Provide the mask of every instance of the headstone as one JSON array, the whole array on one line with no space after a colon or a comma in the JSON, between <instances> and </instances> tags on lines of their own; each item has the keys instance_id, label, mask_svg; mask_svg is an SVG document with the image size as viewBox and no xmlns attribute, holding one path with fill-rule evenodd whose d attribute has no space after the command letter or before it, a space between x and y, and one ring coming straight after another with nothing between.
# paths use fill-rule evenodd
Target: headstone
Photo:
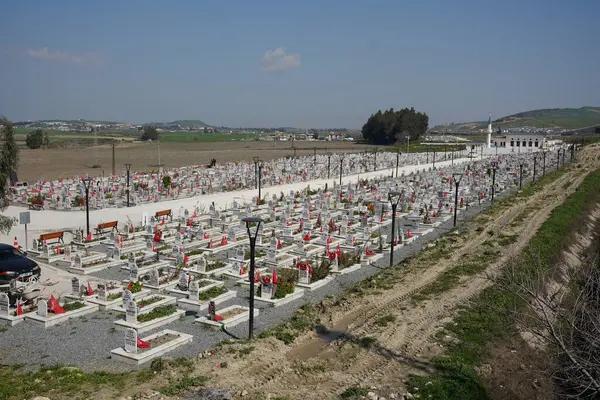
<instances>
[{"instance_id":1,"label":"headstone","mask_svg":"<svg viewBox=\"0 0 600 400\"><path fill-rule=\"evenodd\" d=\"M304 270L300 269L299 270L298 283L305 284L307 285L310 284L310 276L308 272L308 268Z\"/></svg>"},{"instance_id":2,"label":"headstone","mask_svg":"<svg viewBox=\"0 0 600 400\"><path fill-rule=\"evenodd\" d=\"M100 283L97 287L97 295L99 300L102 301L106 302L107 300L106 286L105 285Z\"/></svg>"},{"instance_id":3,"label":"headstone","mask_svg":"<svg viewBox=\"0 0 600 400\"><path fill-rule=\"evenodd\" d=\"M241 247L239 247L236 251L235 259L242 261L244 260L245 252L245 250Z\"/></svg>"},{"instance_id":4,"label":"headstone","mask_svg":"<svg viewBox=\"0 0 600 400\"><path fill-rule=\"evenodd\" d=\"M129 264L129 267L130 275L129 279L134 282L137 282L139 278L139 270L137 266L137 264L134 259L133 263Z\"/></svg>"},{"instance_id":5,"label":"headstone","mask_svg":"<svg viewBox=\"0 0 600 400\"><path fill-rule=\"evenodd\" d=\"M198 260L198 271L203 273L206 272L207 261L204 255L200 255L200 257Z\"/></svg>"},{"instance_id":6,"label":"headstone","mask_svg":"<svg viewBox=\"0 0 600 400\"><path fill-rule=\"evenodd\" d=\"M184 272L183 271L180 273L178 285L181 290L188 290L188 275Z\"/></svg>"},{"instance_id":7,"label":"headstone","mask_svg":"<svg viewBox=\"0 0 600 400\"><path fill-rule=\"evenodd\" d=\"M276 249L269 248L267 251L267 256L269 261L272 262L276 262ZM276 248L276 243L275 246Z\"/></svg>"},{"instance_id":8,"label":"headstone","mask_svg":"<svg viewBox=\"0 0 600 400\"><path fill-rule=\"evenodd\" d=\"M199 301L199 286L198 282L195 280L189 284L188 293L188 299L192 301Z\"/></svg>"},{"instance_id":9,"label":"headstone","mask_svg":"<svg viewBox=\"0 0 600 400\"><path fill-rule=\"evenodd\" d=\"M72 283L72 294L77 295L81 294L80 293L80 281L78 277L73 277L71 281Z\"/></svg>"},{"instance_id":10,"label":"headstone","mask_svg":"<svg viewBox=\"0 0 600 400\"><path fill-rule=\"evenodd\" d=\"M149 223L149 214L146 212L142 212L141 217L141 226L143 227L147 227Z\"/></svg>"},{"instance_id":11,"label":"headstone","mask_svg":"<svg viewBox=\"0 0 600 400\"><path fill-rule=\"evenodd\" d=\"M266 299L272 299L273 293L273 284L271 283L269 284L261 283L261 293L260 297Z\"/></svg>"},{"instance_id":12,"label":"headstone","mask_svg":"<svg viewBox=\"0 0 600 400\"><path fill-rule=\"evenodd\" d=\"M123 301L123 305L125 305L132 300L132 293L130 290L124 289L122 297Z\"/></svg>"},{"instance_id":13,"label":"headstone","mask_svg":"<svg viewBox=\"0 0 600 400\"><path fill-rule=\"evenodd\" d=\"M133 300L131 300L125 304L126 314L126 322L133 323L137 323L137 318L138 310L136 302Z\"/></svg>"},{"instance_id":14,"label":"headstone","mask_svg":"<svg viewBox=\"0 0 600 400\"><path fill-rule=\"evenodd\" d=\"M128 267L130 270L135 263L136 265L136 262L134 253L129 253L128 256Z\"/></svg>"},{"instance_id":15,"label":"headstone","mask_svg":"<svg viewBox=\"0 0 600 400\"><path fill-rule=\"evenodd\" d=\"M128 353L137 354L137 341L138 337L137 332L136 330L132 328L128 328L125 333L125 351Z\"/></svg>"},{"instance_id":16,"label":"headstone","mask_svg":"<svg viewBox=\"0 0 600 400\"><path fill-rule=\"evenodd\" d=\"M184 264L184 254L182 252L178 252L176 258L176 265L179 266Z\"/></svg>"},{"instance_id":17,"label":"headstone","mask_svg":"<svg viewBox=\"0 0 600 400\"><path fill-rule=\"evenodd\" d=\"M236 237L235 232L232 228L231 230L229 230L227 239L228 241L228 243L234 243L236 241Z\"/></svg>"},{"instance_id":18,"label":"headstone","mask_svg":"<svg viewBox=\"0 0 600 400\"><path fill-rule=\"evenodd\" d=\"M277 238L273 237L270 242L269 245L269 250L276 251L277 249L278 242Z\"/></svg>"},{"instance_id":19,"label":"headstone","mask_svg":"<svg viewBox=\"0 0 600 400\"><path fill-rule=\"evenodd\" d=\"M214 301L210 301L208 307L209 316L211 321L215 321L216 319L216 310L215 303Z\"/></svg>"},{"instance_id":20,"label":"headstone","mask_svg":"<svg viewBox=\"0 0 600 400\"><path fill-rule=\"evenodd\" d=\"M159 274L157 269L155 268L154 268L150 271L149 275L150 273L149 281L150 285L155 286L159 286Z\"/></svg>"},{"instance_id":21,"label":"headstone","mask_svg":"<svg viewBox=\"0 0 600 400\"><path fill-rule=\"evenodd\" d=\"M39 300L37 303L37 314L42 317L47 317L48 315L48 305L46 301L44 300Z\"/></svg>"},{"instance_id":22,"label":"headstone","mask_svg":"<svg viewBox=\"0 0 600 400\"><path fill-rule=\"evenodd\" d=\"M8 295L5 293L0 293L0 315L7 316L9 313L9 306L10 304Z\"/></svg>"}]
</instances>

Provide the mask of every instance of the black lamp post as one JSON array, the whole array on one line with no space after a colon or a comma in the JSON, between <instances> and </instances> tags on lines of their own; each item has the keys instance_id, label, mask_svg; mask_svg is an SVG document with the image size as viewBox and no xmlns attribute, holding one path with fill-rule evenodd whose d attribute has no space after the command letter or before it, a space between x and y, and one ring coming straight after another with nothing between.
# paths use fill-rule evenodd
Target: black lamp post
<instances>
[{"instance_id":1,"label":"black lamp post","mask_svg":"<svg viewBox=\"0 0 600 400\"><path fill-rule=\"evenodd\" d=\"M427 146L426 151L426 155L427 159L426 160L426 164L430 163L429 162L429 149Z\"/></svg>"},{"instance_id":2,"label":"black lamp post","mask_svg":"<svg viewBox=\"0 0 600 400\"><path fill-rule=\"evenodd\" d=\"M522 188L522 184L523 168L523 161L521 158L519 165L520 169L519 178L519 190L523 189Z\"/></svg>"},{"instance_id":3,"label":"black lamp post","mask_svg":"<svg viewBox=\"0 0 600 400\"><path fill-rule=\"evenodd\" d=\"M254 311L254 284L255 262L255 247L260 225L264 221L259 217L247 217L242 219L246 224L247 231L249 236L250 248L250 265L249 276L250 282L249 315L249 332L248 336L250 341L253 337Z\"/></svg>"},{"instance_id":4,"label":"black lamp post","mask_svg":"<svg viewBox=\"0 0 600 400\"><path fill-rule=\"evenodd\" d=\"M561 150L559 147L558 151L557 160L556 170L558 171L560 166L560 158Z\"/></svg>"},{"instance_id":5,"label":"black lamp post","mask_svg":"<svg viewBox=\"0 0 600 400\"><path fill-rule=\"evenodd\" d=\"M262 170L264 166L264 164L262 161L258 161L258 202L260 205L261 198L261 194Z\"/></svg>"},{"instance_id":6,"label":"black lamp post","mask_svg":"<svg viewBox=\"0 0 600 400\"><path fill-rule=\"evenodd\" d=\"M340 171L339 182L341 188L342 182L343 165L343 156L341 156L340 159Z\"/></svg>"},{"instance_id":7,"label":"black lamp post","mask_svg":"<svg viewBox=\"0 0 600 400\"><path fill-rule=\"evenodd\" d=\"M546 164L545 166L546 160L546 156L547 152L545 149L543 152L543 175L541 176L545 176L545 172Z\"/></svg>"},{"instance_id":8,"label":"black lamp post","mask_svg":"<svg viewBox=\"0 0 600 400\"><path fill-rule=\"evenodd\" d=\"M327 179L330 179L330 165L332 153L330 152L327 153L328 158L327 173Z\"/></svg>"},{"instance_id":9,"label":"black lamp post","mask_svg":"<svg viewBox=\"0 0 600 400\"><path fill-rule=\"evenodd\" d=\"M127 202L127 207L131 206L130 205L130 172L131 164L125 164L126 168L127 175L126 180L126 184Z\"/></svg>"},{"instance_id":10,"label":"black lamp post","mask_svg":"<svg viewBox=\"0 0 600 400\"><path fill-rule=\"evenodd\" d=\"M562 167L564 167L565 163L566 148L563 148L562 163Z\"/></svg>"},{"instance_id":11,"label":"black lamp post","mask_svg":"<svg viewBox=\"0 0 600 400\"><path fill-rule=\"evenodd\" d=\"M452 151L451 158L452 162L451 160L451 166L455 165L454 164L454 149Z\"/></svg>"},{"instance_id":12,"label":"black lamp post","mask_svg":"<svg viewBox=\"0 0 600 400\"><path fill-rule=\"evenodd\" d=\"M396 178L398 178L399 159L400 152L399 148L397 151L396 164Z\"/></svg>"},{"instance_id":13,"label":"black lamp post","mask_svg":"<svg viewBox=\"0 0 600 400\"><path fill-rule=\"evenodd\" d=\"M255 176L254 183L255 189L257 188L258 184L258 165L259 157L255 156L254 155L253 159L255 167Z\"/></svg>"},{"instance_id":14,"label":"black lamp post","mask_svg":"<svg viewBox=\"0 0 600 400\"><path fill-rule=\"evenodd\" d=\"M395 231L395 222L396 212L397 206L402 196L401 192L392 191L388 193L388 200L390 201L392 209L392 231L391 236L390 263L390 267L394 266L393 265L393 260L395 236L396 232Z\"/></svg>"},{"instance_id":15,"label":"black lamp post","mask_svg":"<svg viewBox=\"0 0 600 400\"><path fill-rule=\"evenodd\" d=\"M436 153L436 151L434 151L433 154L433 169L435 169Z\"/></svg>"},{"instance_id":16,"label":"black lamp post","mask_svg":"<svg viewBox=\"0 0 600 400\"><path fill-rule=\"evenodd\" d=\"M493 162L492 163L492 186L491 201L492 205L494 201L495 189L495 177L497 166L497 162L495 161Z\"/></svg>"},{"instance_id":17,"label":"black lamp post","mask_svg":"<svg viewBox=\"0 0 600 400\"><path fill-rule=\"evenodd\" d=\"M314 152L313 157L313 163L315 167L316 165L316 157L317 149L315 146L313 149Z\"/></svg>"},{"instance_id":18,"label":"black lamp post","mask_svg":"<svg viewBox=\"0 0 600 400\"><path fill-rule=\"evenodd\" d=\"M89 189L91 185L92 179L88 177L87 178L83 178L82 181L84 184L86 196L85 200L86 210L86 217L87 235L89 236L90 232L89 213Z\"/></svg>"},{"instance_id":19,"label":"black lamp post","mask_svg":"<svg viewBox=\"0 0 600 400\"><path fill-rule=\"evenodd\" d=\"M456 227L457 217L458 197L458 193L459 185L463 175L462 173L454 173L453 175L452 173L454 184L455 182L455 197L454 218L454 227Z\"/></svg>"},{"instance_id":20,"label":"black lamp post","mask_svg":"<svg viewBox=\"0 0 600 400\"><path fill-rule=\"evenodd\" d=\"M538 156L537 154L533 156L533 181L534 183L536 179L537 165L537 160Z\"/></svg>"}]
</instances>

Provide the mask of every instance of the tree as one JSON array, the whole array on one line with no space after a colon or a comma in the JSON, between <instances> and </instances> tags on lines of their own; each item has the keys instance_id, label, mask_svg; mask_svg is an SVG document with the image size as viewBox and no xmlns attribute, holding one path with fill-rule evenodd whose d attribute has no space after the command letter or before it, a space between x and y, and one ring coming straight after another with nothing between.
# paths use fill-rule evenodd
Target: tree
<instances>
[{"instance_id":1,"label":"tree","mask_svg":"<svg viewBox=\"0 0 600 400\"><path fill-rule=\"evenodd\" d=\"M146 141L151 140L153 141L158 140L159 136L158 130L153 126L146 126L143 128L143 132L141 136L141 140Z\"/></svg>"},{"instance_id":2,"label":"tree","mask_svg":"<svg viewBox=\"0 0 600 400\"><path fill-rule=\"evenodd\" d=\"M380 110L376 113L371 115L362 128L362 135L364 139L370 143L380 145L388 145L405 141L408 136L412 140L416 140L427 131L429 119L426 113L416 112L414 108L405 108L395 112L393 108L383 112Z\"/></svg>"},{"instance_id":3,"label":"tree","mask_svg":"<svg viewBox=\"0 0 600 400\"><path fill-rule=\"evenodd\" d=\"M27 134L26 139L26 144L28 148L33 149L37 149L43 146L44 144L44 133L42 129L37 129L34 131L32 131Z\"/></svg>"},{"instance_id":4,"label":"tree","mask_svg":"<svg viewBox=\"0 0 600 400\"><path fill-rule=\"evenodd\" d=\"M9 185L9 180L16 180L16 171L18 164L19 156L12 123L4 117L0 117L0 139L2 142L0 148L0 211L4 211L9 205L8 195ZM12 227L17 224L17 219L0 215L0 233L9 234Z\"/></svg>"}]
</instances>

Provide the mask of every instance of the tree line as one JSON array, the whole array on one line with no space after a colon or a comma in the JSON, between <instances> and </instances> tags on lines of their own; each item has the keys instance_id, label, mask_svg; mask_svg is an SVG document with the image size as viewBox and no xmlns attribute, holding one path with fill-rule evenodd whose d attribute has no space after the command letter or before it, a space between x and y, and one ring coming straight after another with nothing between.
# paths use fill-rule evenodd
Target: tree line
<instances>
[{"instance_id":1,"label":"tree line","mask_svg":"<svg viewBox=\"0 0 600 400\"><path fill-rule=\"evenodd\" d=\"M371 115L367 121L363 126L361 132L364 139L371 144L382 145L391 145L397 143L404 143L408 137L411 140L416 140L426 133L428 128L429 118L426 113L418 112L412 107L396 111L392 108L383 112L380 110L376 113Z\"/></svg>"}]
</instances>

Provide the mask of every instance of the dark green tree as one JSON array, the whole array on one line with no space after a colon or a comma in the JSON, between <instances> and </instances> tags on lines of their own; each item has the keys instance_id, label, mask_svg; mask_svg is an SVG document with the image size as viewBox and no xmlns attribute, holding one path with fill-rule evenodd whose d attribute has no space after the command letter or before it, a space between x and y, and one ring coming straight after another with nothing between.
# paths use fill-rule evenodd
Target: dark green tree
<instances>
[{"instance_id":1,"label":"dark green tree","mask_svg":"<svg viewBox=\"0 0 600 400\"><path fill-rule=\"evenodd\" d=\"M26 146L31 149L37 149L43 146L44 144L44 133L42 129L36 129L36 130L29 132L26 137Z\"/></svg>"},{"instance_id":2,"label":"dark green tree","mask_svg":"<svg viewBox=\"0 0 600 400\"><path fill-rule=\"evenodd\" d=\"M141 136L141 140L146 141L150 140L154 141L158 140L159 136L159 134L157 128L153 126L146 126L143 128L143 132Z\"/></svg>"},{"instance_id":3,"label":"dark green tree","mask_svg":"<svg viewBox=\"0 0 600 400\"><path fill-rule=\"evenodd\" d=\"M404 108L398 111L391 109L381 112L381 110L374 114L372 114L362 128L362 135L364 139L370 143L378 145L389 145L400 142L401 143L405 141L408 136L412 140L416 140L427 132L429 119L425 113L418 112L413 108Z\"/></svg>"},{"instance_id":4,"label":"dark green tree","mask_svg":"<svg viewBox=\"0 0 600 400\"><path fill-rule=\"evenodd\" d=\"M0 151L0 211L4 211L8 207L9 203L8 194L10 181L16 180L16 173L19 157L19 151L16 143L14 129L12 123L4 117L0 117L0 138L1 142ZM9 234L11 229L17 222L16 218L12 218L0 215L0 233Z\"/></svg>"}]
</instances>

